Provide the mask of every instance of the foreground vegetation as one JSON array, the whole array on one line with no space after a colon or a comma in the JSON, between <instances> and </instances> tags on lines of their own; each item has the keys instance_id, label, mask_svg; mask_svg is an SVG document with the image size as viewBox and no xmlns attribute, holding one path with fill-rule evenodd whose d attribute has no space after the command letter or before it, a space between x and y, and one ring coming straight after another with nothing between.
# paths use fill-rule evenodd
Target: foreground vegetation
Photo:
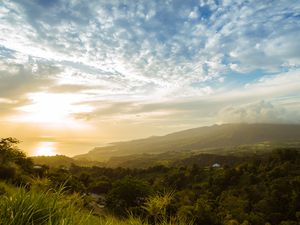
<instances>
[{"instance_id":1,"label":"foreground vegetation","mask_svg":"<svg viewBox=\"0 0 300 225\"><path fill-rule=\"evenodd\" d=\"M13 139L0 139L0 178L2 182L0 186L0 224L92 224L174 224L250 225L295 225L300 223L300 152L296 149L279 149L271 153L267 153L230 164L212 167L201 167L196 164L173 167L158 166L145 169L106 168L102 167L81 167L73 165L69 168L47 168L47 166L37 166L21 152L17 148L17 141Z\"/></svg>"}]
</instances>

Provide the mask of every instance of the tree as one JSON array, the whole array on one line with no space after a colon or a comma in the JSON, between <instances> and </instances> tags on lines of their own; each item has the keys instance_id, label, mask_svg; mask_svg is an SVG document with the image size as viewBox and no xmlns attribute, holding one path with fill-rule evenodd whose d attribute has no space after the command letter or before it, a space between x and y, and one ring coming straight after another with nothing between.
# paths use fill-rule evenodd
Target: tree
<instances>
[{"instance_id":1,"label":"tree","mask_svg":"<svg viewBox=\"0 0 300 225\"><path fill-rule=\"evenodd\" d=\"M20 151L17 147L17 145L19 142L17 139L9 137L10 138L4 138L0 140L0 164L2 165L6 165L16 161L19 158L24 158L26 157L24 153Z\"/></svg>"},{"instance_id":2,"label":"tree","mask_svg":"<svg viewBox=\"0 0 300 225\"><path fill-rule=\"evenodd\" d=\"M141 206L149 195L151 191L150 186L146 183L134 178L130 177L126 177L114 183L112 189L108 194L106 202L107 206L110 210L118 215L126 215L127 212L132 210L136 207Z\"/></svg>"},{"instance_id":3,"label":"tree","mask_svg":"<svg viewBox=\"0 0 300 225\"><path fill-rule=\"evenodd\" d=\"M27 172L31 172L33 167L33 162L28 158L26 156L17 146L19 142L17 139L9 137L10 138L4 138L0 139L0 177L3 179L9 179L13 180L15 177L18 170L20 170L26 173Z\"/></svg>"}]
</instances>

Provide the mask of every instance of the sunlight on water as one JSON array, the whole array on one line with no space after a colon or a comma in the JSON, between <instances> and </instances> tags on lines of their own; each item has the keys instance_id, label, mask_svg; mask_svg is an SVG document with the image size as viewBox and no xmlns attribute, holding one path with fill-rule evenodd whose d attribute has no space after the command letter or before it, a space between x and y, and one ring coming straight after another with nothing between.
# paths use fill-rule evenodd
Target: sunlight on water
<instances>
[{"instance_id":1,"label":"sunlight on water","mask_svg":"<svg viewBox=\"0 0 300 225\"><path fill-rule=\"evenodd\" d=\"M56 142L39 142L35 149L35 151L34 155L37 156L53 156L57 154L56 149L57 151L56 146Z\"/></svg>"}]
</instances>

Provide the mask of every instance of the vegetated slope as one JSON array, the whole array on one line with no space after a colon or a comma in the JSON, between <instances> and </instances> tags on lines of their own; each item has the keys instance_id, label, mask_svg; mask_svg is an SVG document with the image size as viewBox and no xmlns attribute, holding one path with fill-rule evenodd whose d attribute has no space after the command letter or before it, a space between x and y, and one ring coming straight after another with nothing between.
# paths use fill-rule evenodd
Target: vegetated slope
<instances>
[{"instance_id":1,"label":"vegetated slope","mask_svg":"<svg viewBox=\"0 0 300 225\"><path fill-rule=\"evenodd\" d=\"M224 125L216 125L208 127L203 127L186 130L162 136L153 137L125 142L119 142L113 143L109 146L105 147L97 147L86 154L76 156L75 159L86 159L103 161L115 157L126 156L145 153L150 154L157 154L172 151L198 151L202 149L217 148L236 147L234 146L256 144L264 142L273 143L277 143L300 142L300 125L278 124L226 124Z\"/></svg>"},{"instance_id":2,"label":"vegetated slope","mask_svg":"<svg viewBox=\"0 0 300 225\"><path fill-rule=\"evenodd\" d=\"M223 166L233 165L238 163L245 162L251 158L252 158L256 155L248 154L243 156L233 155L228 155L206 154L208 153L202 154L203 153L194 155L190 154L183 154L177 153L171 154L174 152L168 152L160 154L147 154L137 155L139 154L134 155L118 157L113 157L106 163L106 167L119 168L117 167L130 168L132 169L137 168L141 168L146 169L150 167L161 166L176 167L185 166L189 166L195 164L201 167L211 166L217 163ZM263 158L259 155L257 155L257 158Z\"/></svg>"},{"instance_id":3,"label":"vegetated slope","mask_svg":"<svg viewBox=\"0 0 300 225\"><path fill-rule=\"evenodd\" d=\"M103 166L103 163L94 161L84 160L78 160L62 155L57 155L55 156L39 156L31 157L31 158L35 164L42 165L46 165L50 167L69 167L73 164L80 166Z\"/></svg>"}]
</instances>

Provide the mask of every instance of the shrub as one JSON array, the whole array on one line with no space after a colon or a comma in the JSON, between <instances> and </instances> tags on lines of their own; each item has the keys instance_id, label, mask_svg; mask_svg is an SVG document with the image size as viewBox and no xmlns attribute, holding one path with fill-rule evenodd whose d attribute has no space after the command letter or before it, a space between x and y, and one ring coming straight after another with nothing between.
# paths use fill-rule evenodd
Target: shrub
<instances>
[{"instance_id":1,"label":"shrub","mask_svg":"<svg viewBox=\"0 0 300 225\"><path fill-rule=\"evenodd\" d=\"M167 209L170 204L172 199L173 199L174 193L175 192L168 192L164 194L159 194L148 198L146 201L144 206L143 207L147 212L149 216L148 216L150 220L154 220L157 224L157 222L162 220L167 217Z\"/></svg>"},{"instance_id":2,"label":"shrub","mask_svg":"<svg viewBox=\"0 0 300 225\"><path fill-rule=\"evenodd\" d=\"M13 167L4 166L0 166L0 179L3 180L8 180L13 181L15 179L16 175L16 169Z\"/></svg>"}]
</instances>

